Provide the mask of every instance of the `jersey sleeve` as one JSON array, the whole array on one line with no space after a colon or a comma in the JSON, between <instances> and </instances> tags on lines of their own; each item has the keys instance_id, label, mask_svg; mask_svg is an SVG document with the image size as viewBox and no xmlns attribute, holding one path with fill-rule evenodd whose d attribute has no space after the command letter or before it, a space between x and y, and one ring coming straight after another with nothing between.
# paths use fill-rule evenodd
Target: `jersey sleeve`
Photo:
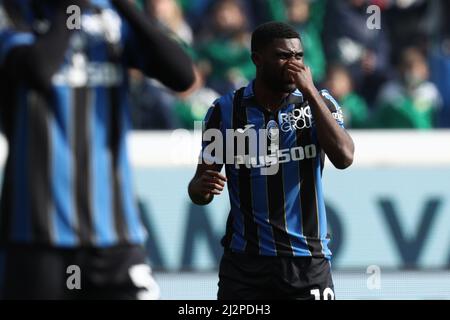
<instances>
[{"instance_id":1,"label":"jersey sleeve","mask_svg":"<svg viewBox=\"0 0 450 320\"><path fill-rule=\"evenodd\" d=\"M211 164L212 163L223 163L223 159L220 159L217 154L217 150L211 150L210 144L214 141L210 136L213 135L213 131L209 135L208 130L214 129L218 130L222 132L222 126L221 113L220 108L219 99L217 99L208 110L203 122L202 127L202 140L201 153L199 157L199 162Z\"/></svg>"},{"instance_id":2,"label":"jersey sleeve","mask_svg":"<svg viewBox=\"0 0 450 320\"><path fill-rule=\"evenodd\" d=\"M122 41L124 49L123 56L125 63L128 67L135 68L141 70L145 67L145 62L144 58L142 54L142 49L139 44L136 34L132 31L131 27L125 19L121 17L122 23Z\"/></svg>"},{"instance_id":3,"label":"jersey sleeve","mask_svg":"<svg viewBox=\"0 0 450 320\"><path fill-rule=\"evenodd\" d=\"M339 125L340 127L345 128L344 122L344 118L342 110L339 104L331 95L327 90L324 89L320 91L320 93L323 99L331 113L332 113L333 117Z\"/></svg>"}]
</instances>

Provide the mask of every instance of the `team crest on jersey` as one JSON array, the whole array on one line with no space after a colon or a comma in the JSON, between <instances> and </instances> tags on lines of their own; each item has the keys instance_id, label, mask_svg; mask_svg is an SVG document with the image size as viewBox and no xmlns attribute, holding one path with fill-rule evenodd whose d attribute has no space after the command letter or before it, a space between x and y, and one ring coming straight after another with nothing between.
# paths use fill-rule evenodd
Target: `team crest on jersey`
<instances>
[{"instance_id":1,"label":"team crest on jersey","mask_svg":"<svg viewBox=\"0 0 450 320\"><path fill-rule=\"evenodd\" d=\"M278 124L275 120L271 120L267 123L266 127L268 139L272 141L277 140L279 136L279 131Z\"/></svg>"}]
</instances>

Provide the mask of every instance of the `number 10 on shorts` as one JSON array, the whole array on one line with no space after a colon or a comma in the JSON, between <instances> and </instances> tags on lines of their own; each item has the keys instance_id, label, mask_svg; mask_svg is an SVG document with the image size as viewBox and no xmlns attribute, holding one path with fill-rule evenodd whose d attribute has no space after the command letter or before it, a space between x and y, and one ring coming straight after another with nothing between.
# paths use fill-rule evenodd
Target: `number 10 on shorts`
<instances>
[{"instance_id":1,"label":"number 10 on shorts","mask_svg":"<svg viewBox=\"0 0 450 320\"><path fill-rule=\"evenodd\" d=\"M334 300L335 298L333 290L330 288L328 287L323 290L323 300ZM314 300L321 300L320 289L313 289L309 292L314 296Z\"/></svg>"}]
</instances>

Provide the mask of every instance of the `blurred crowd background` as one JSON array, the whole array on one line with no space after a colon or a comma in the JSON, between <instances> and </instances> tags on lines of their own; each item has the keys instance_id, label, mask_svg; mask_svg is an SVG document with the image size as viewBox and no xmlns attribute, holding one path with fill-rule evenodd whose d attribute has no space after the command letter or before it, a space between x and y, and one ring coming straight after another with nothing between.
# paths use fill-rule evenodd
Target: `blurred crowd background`
<instances>
[{"instance_id":1,"label":"blurred crowd background","mask_svg":"<svg viewBox=\"0 0 450 320\"><path fill-rule=\"evenodd\" d=\"M192 129L195 120L202 120L212 102L222 94L245 85L255 76L255 68L250 58L250 39L252 30L261 23L272 20L288 22L300 32L305 54L305 63L311 67L317 88L327 88L340 103L344 112L347 128L363 129L378 128L421 129L450 128L450 1L444 0L194 0L131 0L149 16L153 16L181 43L195 61L196 83L187 93L175 94L154 80L145 78L136 71L131 71L131 95L133 128L140 130L155 129L161 130L181 128ZM373 13L366 13L369 5L377 5L380 9L380 29L368 29L367 21Z\"/></svg>"}]
</instances>

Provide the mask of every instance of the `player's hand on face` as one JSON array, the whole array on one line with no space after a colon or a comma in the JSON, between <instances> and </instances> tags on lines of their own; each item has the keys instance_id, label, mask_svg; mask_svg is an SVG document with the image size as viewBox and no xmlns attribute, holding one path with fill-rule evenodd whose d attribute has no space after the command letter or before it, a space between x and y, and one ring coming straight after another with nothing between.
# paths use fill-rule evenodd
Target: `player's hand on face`
<instances>
[{"instance_id":1,"label":"player's hand on face","mask_svg":"<svg viewBox=\"0 0 450 320\"><path fill-rule=\"evenodd\" d=\"M212 170L207 170L198 178L198 182L197 184L198 190L201 194L205 196L214 195L220 195L224 188L227 178L223 175L216 171Z\"/></svg>"},{"instance_id":2,"label":"player's hand on face","mask_svg":"<svg viewBox=\"0 0 450 320\"><path fill-rule=\"evenodd\" d=\"M302 91L312 88L314 84L311 71L309 67L303 64L303 62L297 61L289 61L284 65L285 73L289 80L295 83L298 89Z\"/></svg>"}]
</instances>

